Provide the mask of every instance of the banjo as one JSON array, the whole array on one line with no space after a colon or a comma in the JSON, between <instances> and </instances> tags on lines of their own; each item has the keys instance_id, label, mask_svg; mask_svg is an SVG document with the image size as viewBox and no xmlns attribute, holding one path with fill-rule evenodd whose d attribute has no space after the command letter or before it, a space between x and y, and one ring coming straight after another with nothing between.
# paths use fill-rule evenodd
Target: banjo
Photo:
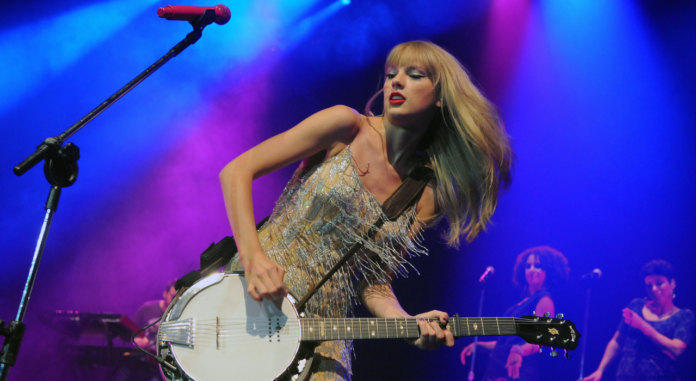
<instances>
[{"instance_id":1,"label":"banjo","mask_svg":"<svg viewBox=\"0 0 696 381\"><path fill-rule=\"evenodd\" d=\"M420 334L416 318L313 318L295 308L296 300L290 295L279 301L255 301L248 295L245 277L239 273L215 273L195 283L170 305L163 317L159 328L157 341L158 355L174 366L174 370L161 365L162 373L168 381L213 381L234 380L257 381L302 381L308 379L314 348L318 342L329 340L390 339L418 338ZM452 316L444 327L453 333L454 337L517 335L529 343L552 347L551 357L557 356L557 349L571 350L577 348L580 335L571 321L563 319L562 314L552 318L546 317L524 316L520 318L471 318Z\"/></svg>"}]
</instances>

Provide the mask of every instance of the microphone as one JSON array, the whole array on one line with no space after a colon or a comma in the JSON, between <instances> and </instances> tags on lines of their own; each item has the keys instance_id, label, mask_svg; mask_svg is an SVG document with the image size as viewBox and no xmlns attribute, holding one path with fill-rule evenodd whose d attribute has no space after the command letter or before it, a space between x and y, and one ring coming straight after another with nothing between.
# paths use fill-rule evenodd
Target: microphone
<instances>
[{"instance_id":1,"label":"microphone","mask_svg":"<svg viewBox=\"0 0 696 381\"><path fill-rule=\"evenodd\" d=\"M479 282L485 282L489 276L494 274L494 267L490 266L488 266L485 271L479 279Z\"/></svg>"},{"instance_id":2,"label":"microphone","mask_svg":"<svg viewBox=\"0 0 696 381\"><path fill-rule=\"evenodd\" d=\"M164 18L168 20L197 21L202 16L203 16L206 10L213 10L215 13L215 18L214 22L219 25L223 25L229 21L231 17L231 11L224 5L220 4L214 7L186 6L175 6L169 5L158 9L157 14L160 18Z\"/></svg>"},{"instance_id":3,"label":"microphone","mask_svg":"<svg viewBox=\"0 0 696 381\"><path fill-rule=\"evenodd\" d=\"M582 275L581 279L584 280L593 280L601 278L602 274L602 271L598 268L597 268L593 270L593 271L586 274Z\"/></svg>"}]
</instances>

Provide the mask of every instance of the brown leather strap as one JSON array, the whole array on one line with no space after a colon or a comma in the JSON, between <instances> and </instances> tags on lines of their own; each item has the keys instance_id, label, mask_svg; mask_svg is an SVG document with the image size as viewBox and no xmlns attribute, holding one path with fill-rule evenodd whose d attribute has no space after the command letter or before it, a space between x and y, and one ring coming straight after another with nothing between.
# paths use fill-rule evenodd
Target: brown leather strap
<instances>
[{"instance_id":1,"label":"brown leather strap","mask_svg":"<svg viewBox=\"0 0 696 381\"><path fill-rule=\"evenodd\" d=\"M433 170L423 166L413 168L410 172L407 177L388 199L384 203L382 207L384 213L390 221L394 221L408 208L419 200L425 188L434 176Z\"/></svg>"},{"instance_id":2,"label":"brown leather strap","mask_svg":"<svg viewBox=\"0 0 696 381\"><path fill-rule=\"evenodd\" d=\"M382 206L383 211L389 221L395 221L407 209L419 200L425 188L434 176L432 169L425 167L416 167L410 171L407 177ZM385 221L381 216L363 236L360 242L354 244L334 266L326 273L322 279L309 290L296 307L301 312L308 301L316 292L321 287L364 245L361 242L373 239L375 235L379 232Z\"/></svg>"}]
</instances>

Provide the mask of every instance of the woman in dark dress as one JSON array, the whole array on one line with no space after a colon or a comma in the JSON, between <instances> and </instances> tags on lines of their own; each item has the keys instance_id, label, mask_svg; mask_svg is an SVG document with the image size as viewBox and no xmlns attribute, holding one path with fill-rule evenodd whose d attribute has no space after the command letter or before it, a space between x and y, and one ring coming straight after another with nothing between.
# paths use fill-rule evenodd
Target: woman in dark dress
<instances>
[{"instance_id":1,"label":"woman in dark dress","mask_svg":"<svg viewBox=\"0 0 696 381\"><path fill-rule=\"evenodd\" d=\"M643 267L642 272L648 297L635 299L623 311L623 320L615 334L608 344L598 369L593 373L582 380L587 381L600 381L606 368L616 356L621 355L616 377L616 381L677 381L679 378L672 364L686 349L693 335L694 329L694 313L690 310L677 308L673 302L675 295L674 291L676 284L672 267L669 263L661 260L653 260Z\"/></svg>"},{"instance_id":2,"label":"woman in dark dress","mask_svg":"<svg viewBox=\"0 0 696 381\"><path fill-rule=\"evenodd\" d=\"M531 315L534 311L539 317L548 312L553 316L555 312L554 304L551 296L552 292L567 280L569 271L566 258L555 249L545 246L529 248L519 255L515 265L513 281L516 287L524 287L523 295L524 299L511 307L503 315L517 317L524 315ZM496 341L478 342L478 346L492 350L483 381L504 381L512 379L521 380L539 380L538 356L527 357L538 352L538 345L529 344L517 336L504 336ZM462 365L466 363L466 357L473 353L473 342L465 348L461 354Z\"/></svg>"}]
</instances>

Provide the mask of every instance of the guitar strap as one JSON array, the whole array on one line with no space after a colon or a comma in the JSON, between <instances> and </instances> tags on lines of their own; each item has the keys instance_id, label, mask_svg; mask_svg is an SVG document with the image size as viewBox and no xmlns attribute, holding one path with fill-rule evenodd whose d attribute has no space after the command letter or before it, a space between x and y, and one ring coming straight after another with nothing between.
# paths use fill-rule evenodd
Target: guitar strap
<instances>
[{"instance_id":1,"label":"guitar strap","mask_svg":"<svg viewBox=\"0 0 696 381\"><path fill-rule=\"evenodd\" d=\"M361 240L353 245L343 256L324 276L318 283L313 286L296 306L298 311L302 311L309 299L349 260L353 257L355 253L361 249L365 241L372 240L379 231L385 222L385 218L390 221L396 221L403 212L419 200L425 188L434 176L433 170L424 166L419 166L412 169L402 183L386 201L382 204L383 213L364 235ZM409 221L409 225L413 222L414 221Z\"/></svg>"}]
</instances>

